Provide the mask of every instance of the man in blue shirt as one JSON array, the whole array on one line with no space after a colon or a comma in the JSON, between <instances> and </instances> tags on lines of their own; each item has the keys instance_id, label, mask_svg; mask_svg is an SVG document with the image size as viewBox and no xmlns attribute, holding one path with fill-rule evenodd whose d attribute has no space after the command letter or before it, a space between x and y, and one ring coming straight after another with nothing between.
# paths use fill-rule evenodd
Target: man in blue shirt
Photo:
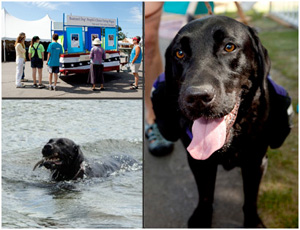
<instances>
[{"instance_id":1,"label":"man in blue shirt","mask_svg":"<svg viewBox=\"0 0 300 230\"><path fill-rule=\"evenodd\" d=\"M56 90L57 78L58 80L59 67L60 63L59 62L60 54L63 54L63 50L61 45L57 42L58 38L58 34L53 34L52 39L55 41L51 43L50 43L47 50L48 53L46 65L48 65L49 77L49 90ZM52 78L54 72L54 85L52 85Z\"/></svg>"}]
</instances>

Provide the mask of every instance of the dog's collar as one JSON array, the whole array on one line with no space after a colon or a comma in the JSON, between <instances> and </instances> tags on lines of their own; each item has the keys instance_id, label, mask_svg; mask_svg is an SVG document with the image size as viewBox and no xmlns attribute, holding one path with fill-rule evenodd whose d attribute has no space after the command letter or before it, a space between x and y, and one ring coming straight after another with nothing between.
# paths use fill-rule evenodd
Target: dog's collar
<instances>
[{"instance_id":1,"label":"dog's collar","mask_svg":"<svg viewBox=\"0 0 300 230\"><path fill-rule=\"evenodd\" d=\"M82 171L84 176L85 174L86 168L90 165L85 161L83 161L80 165L80 167L78 171L72 179L73 180L77 179L78 176Z\"/></svg>"}]
</instances>

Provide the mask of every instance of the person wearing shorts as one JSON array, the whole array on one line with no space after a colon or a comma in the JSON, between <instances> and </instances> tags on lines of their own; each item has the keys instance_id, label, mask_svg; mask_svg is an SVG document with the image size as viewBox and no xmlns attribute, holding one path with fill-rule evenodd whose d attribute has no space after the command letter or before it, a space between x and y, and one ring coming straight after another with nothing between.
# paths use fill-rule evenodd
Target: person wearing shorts
<instances>
[{"instance_id":1,"label":"person wearing shorts","mask_svg":"<svg viewBox=\"0 0 300 230\"><path fill-rule=\"evenodd\" d=\"M38 89L45 88L45 87L42 83L42 76L43 62L44 52L45 50L42 44L39 43L39 39L40 40L38 36L34 36L31 41L31 44L29 48L29 59L31 62L32 73L33 83L33 88L40 88ZM39 85L37 85L36 78L36 69L38 69Z\"/></svg>"},{"instance_id":2,"label":"person wearing shorts","mask_svg":"<svg viewBox=\"0 0 300 230\"><path fill-rule=\"evenodd\" d=\"M142 58L142 53L141 48L139 45L139 43L141 39L139 36L137 36L133 38L134 47L133 48L130 56L131 70L133 72L134 78L134 83L132 83L132 86L133 87L129 88L133 90L138 89L138 83L139 77L138 72L141 64Z\"/></svg>"},{"instance_id":3,"label":"person wearing shorts","mask_svg":"<svg viewBox=\"0 0 300 230\"><path fill-rule=\"evenodd\" d=\"M58 34L53 34L52 38L53 40L53 42L49 44L47 51L48 53L46 65L48 65L49 79L49 87L48 85L49 90L56 90L56 86L58 77L59 69L59 62L60 54L63 54L63 50L61 45L57 42L58 38ZM54 83L52 86L52 79L54 73Z\"/></svg>"}]
</instances>

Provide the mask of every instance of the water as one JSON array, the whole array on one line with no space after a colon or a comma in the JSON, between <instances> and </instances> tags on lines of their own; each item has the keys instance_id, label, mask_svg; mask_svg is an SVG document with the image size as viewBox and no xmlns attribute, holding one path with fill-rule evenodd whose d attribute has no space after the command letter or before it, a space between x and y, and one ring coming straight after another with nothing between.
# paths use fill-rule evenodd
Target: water
<instances>
[{"instance_id":1,"label":"water","mask_svg":"<svg viewBox=\"0 0 300 230\"><path fill-rule=\"evenodd\" d=\"M8 228L142 228L142 116L142 100L3 100L2 105L2 227ZM34 164L41 159L41 148L52 137L66 137L71 139L80 146L86 158L95 161L101 161L109 156L123 154L129 155L141 164L140 165L116 172L106 178L93 178L76 181L55 182L51 181L49 171L43 168L32 171Z\"/></svg>"}]
</instances>

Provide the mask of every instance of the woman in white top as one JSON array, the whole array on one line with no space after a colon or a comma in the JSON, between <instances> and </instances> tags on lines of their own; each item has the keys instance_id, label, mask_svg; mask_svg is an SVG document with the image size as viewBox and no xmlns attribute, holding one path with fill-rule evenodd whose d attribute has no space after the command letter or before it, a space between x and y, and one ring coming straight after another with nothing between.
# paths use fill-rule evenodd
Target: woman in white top
<instances>
[{"instance_id":1,"label":"woman in white top","mask_svg":"<svg viewBox=\"0 0 300 230\"><path fill-rule=\"evenodd\" d=\"M24 88L25 86L21 83L21 79L23 74L23 68L25 60L25 56L26 52L25 47L25 36L19 35L17 39L16 40L15 46L16 56L16 87L19 88Z\"/></svg>"}]
</instances>

